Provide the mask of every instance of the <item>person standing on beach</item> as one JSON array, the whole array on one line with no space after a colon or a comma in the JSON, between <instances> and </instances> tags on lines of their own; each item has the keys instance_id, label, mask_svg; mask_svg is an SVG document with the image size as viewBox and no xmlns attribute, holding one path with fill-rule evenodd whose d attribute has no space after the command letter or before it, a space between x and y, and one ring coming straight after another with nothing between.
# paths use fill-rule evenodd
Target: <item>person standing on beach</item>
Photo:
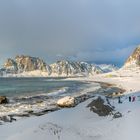
<instances>
[{"instance_id":1,"label":"person standing on beach","mask_svg":"<svg viewBox=\"0 0 140 140\"><path fill-rule=\"evenodd\" d=\"M123 103L121 101L121 97L119 95L118 99L118 103Z\"/></svg>"},{"instance_id":2,"label":"person standing on beach","mask_svg":"<svg viewBox=\"0 0 140 140\"><path fill-rule=\"evenodd\" d=\"M129 96L129 102L131 102L131 96Z\"/></svg>"},{"instance_id":3,"label":"person standing on beach","mask_svg":"<svg viewBox=\"0 0 140 140\"><path fill-rule=\"evenodd\" d=\"M132 102L134 102L136 98L135 95L134 97L133 95Z\"/></svg>"}]
</instances>

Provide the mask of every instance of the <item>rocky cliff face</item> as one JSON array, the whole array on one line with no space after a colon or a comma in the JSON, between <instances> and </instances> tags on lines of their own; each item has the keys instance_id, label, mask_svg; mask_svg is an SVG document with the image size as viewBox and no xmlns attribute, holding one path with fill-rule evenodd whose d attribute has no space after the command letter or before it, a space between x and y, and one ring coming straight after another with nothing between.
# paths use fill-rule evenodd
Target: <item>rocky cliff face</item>
<instances>
[{"instance_id":1,"label":"rocky cliff face","mask_svg":"<svg viewBox=\"0 0 140 140\"><path fill-rule=\"evenodd\" d=\"M75 62L63 60L62 61L58 61L55 63L50 65L51 69L51 73L55 75L62 75L66 76L73 75L84 75L93 74L102 73L102 70L98 67L94 65L86 63L87 62Z\"/></svg>"},{"instance_id":2,"label":"rocky cliff face","mask_svg":"<svg viewBox=\"0 0 140 140\"><path fill-rule=\"evenodd\" d=\"M9 74L11 77L13 73L16 76L54 76L84 76L97 74L105 72L98 66L93 64L91 64L84 62L79 62L63 60L57 62L50 65L47 65L42 59L34 57L21 55L22 56L16 56L15 59L13 59L9 58L4 64L4 66L1 70L0 68L0 74L3 75Z\"/></svg>"},{"instance_id":3,"label":"rocky cliff face","mask_svg":"<svg viewBox=\"0 0 140 140\"><path fill-rule=\"evenodd\" d=\"M18 70L17 65L17 64L14 60L9 58L9 60L8 58L4 64L4 68L7 70L16 71Z\"/></svg>"},{"instance_id":4,"label":"rocky cliff face","mask_svg":"<svg viewBox=\"0 0 140 140\"><path fill-rule=\"evenodd\" d=\"M13 73L19 73L29 71L39 70L43 71L47 71L47 69L48 65L42 60L38 58L34 57L26 56L22 55L20 56L16 56L15 59L7 59L7 60L4 64L4 68L5 70L10 72L11 71Z\"/></svg>"},{"instance_id":5,"label":"rocky cliff face","mask_svg":"<svg viewBox=\"0 0 140 140\"><path fill-rule=\"evenodd\" d=\"M139 67L140 65L140 44L129 57L125 63L124 66L124 68L128 68Z\"/></svg>"}]
</instances>

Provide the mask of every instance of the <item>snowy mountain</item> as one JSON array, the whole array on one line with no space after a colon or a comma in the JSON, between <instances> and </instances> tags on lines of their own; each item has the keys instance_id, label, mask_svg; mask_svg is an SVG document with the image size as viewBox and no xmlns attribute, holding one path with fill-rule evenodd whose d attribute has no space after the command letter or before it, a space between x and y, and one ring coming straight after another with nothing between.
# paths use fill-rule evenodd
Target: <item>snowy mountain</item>
<instances>
[{"instance_id":1,"label":"snowy mountain","mask_svg":"<svg viewBox=\"0 0 140 140\"><path fill-rule=\"evenodd\" d=\"M92 75L96 74L103 73L103 72L98 66L84 62L77 62L62 60L63 61L58 61L55 63L50 65L52 71L50 72L54 75L60 76L60 75L64 76L77 75L87 75L91 74Z\"/></svg>"},{"instance_id":2,"label":"snowy mountain","mask_svg":"<svg viewBox=\"0 0 140 140\"><path fill-rule=\"evenodd\" d=\"M101 65L92 64L85 62L71 61L65 60L61 60L49 65L46 62L39 58L30 56L20 55L22 56L17 56L13 59L11 58L7 59L3 66L4 67L0 69L0 75L3 76L10 76L29 77L40 77L54 76L58 77L67 76L85 76L92 75L109 72L113 71L118 70L118 68L112 65L103 64Z\"/></svg>"},{"instance_id":3,"label":"snowy mountain","mask_svg":"<svg viewBox=\"0 0 140 140\"><path fill-rule=\"evenodd\" d=\"M98 65L102 70L104 73L111 72L118 70L119 68L114 65L110 64L101 64L99 65Z\"/></svg>"},{"instance_id":4,"label":"snowy mountain","mask_svg":"<svg viewBox=\"0 0 140 140\"><path fill-rule=\"evenodd\" d=\"M98 74L103 72L101 68L93 64L91 64L84 62L79 62L63 60L57 62L50 65L46 64L42 59L34 57L21 55L22 56L17 56L13 59L10 58L5 61L3 68L0 69L0 72L1 76L21 76L25 77L40 76L44 77L51 76L84 76Z\"/></svg>"},{"instance_id":5,"label":"snowy mountain","mask_svg":"<svg viewBox=\"0 0 140 140\"><path fill-rule=\"evenodd\" d=\"M16 74L24 72L28 72L38 70L44 71L49 73L49 65L46 64L42 59L34 57L21 55L22 56L17 56L13 59L10 58L6 60L6 62L4 64L2 70L1 68L1 72L4 72L10 74Z\"/></svg>"},{"instance_id":6,"label":"snowy mountain","mask_svg":"<svg viewBox=\"0 0 140 140\"><path fill-rule=\"evenodd\" d=\"M133 68L131 69L138 67L140 67L140 44L128 58L123 67L123 68L128 69L129 67L129 69Z\"/></svg>"}]
</instances>

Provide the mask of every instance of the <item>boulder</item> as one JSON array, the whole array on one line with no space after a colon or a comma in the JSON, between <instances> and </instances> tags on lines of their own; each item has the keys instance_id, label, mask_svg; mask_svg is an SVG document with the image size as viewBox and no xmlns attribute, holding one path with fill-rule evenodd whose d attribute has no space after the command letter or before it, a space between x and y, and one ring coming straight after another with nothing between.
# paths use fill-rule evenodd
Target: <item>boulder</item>
<instances>
[{"instance_id":1,"label":"boulder","mask_svg":"<svg viewBox=\"0 0 140 140\"><path fill-rule=\"evenodd\" d=\"M67 97L64 97L60 99L57 101L57 105L61 107L74 107L76 105L76 101L74 97L69 96L65 96Z\"/></svg>"},{"instance_id":2,"label":"boulder","mask_svg":"<svg viewBox=\"0 0 140 140\"><path fill-rule=\"evenodd\" d=\"M118 118L122 117L122 114L120 112L116 112L113 117L114 118Z\"/></svg>"},{"instance_id":3,"label":"boulder","mask_svg":"<svg viewBox=\"0 0 140 140\"><path fill-rule=\"evenodd\" d=\"M8 101L6 97L7 96L0 96L0 104L4 104L8 103Z\"/></svg>"},{"instance_id":4,"label":"boulder","mask_svg":"<svg viewBox=\"0 0 140 140\"><path fill-rule=\"evenodd\" d=\"M12 122L17 120L11 116L1 116L0 119L2 122Z\"/></svg>"},{"instance_id":5,"label":"boulder","mask_svg":"<svg viewBox=\"0 0 140 140\"><path fill-rule=\"evenodd\" d=\"M87 107L91 108L90 109L90 111L92 111L100 116L106 116L111 115L114 110L113 106L110 105L110 102L109 104L105 104L105 100L99 96L96 100L95 98L91 103L89 103ZM107 102L109 102L108 100Z\"/></svg>"}]
</instances>

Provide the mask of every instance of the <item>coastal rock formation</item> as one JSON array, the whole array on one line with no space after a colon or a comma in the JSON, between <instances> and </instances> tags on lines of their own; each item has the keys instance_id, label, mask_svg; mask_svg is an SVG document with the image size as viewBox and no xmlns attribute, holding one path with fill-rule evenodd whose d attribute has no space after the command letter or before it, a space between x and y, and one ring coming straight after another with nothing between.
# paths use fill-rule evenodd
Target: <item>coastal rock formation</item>
<instances>
[{"instance_id":1,"label":"coastal rock formation","mask_svg":"<svg viewBox=\"0 0 140 140\"><path fill-rule=\"evenodd\" d=\"M39 76L60 76L84 76L98 74L103 72L101 68L93 64L91 64L84 62L68 61L64 60L58 61L57 62L50 65L47 65L42 59L34 57L21 55L22 56L16 56L15 59L10 59L12 58L7 59L5 63L4 62L4 67L0 70L0 74L2 75L11 74L19 74L15 76L19 76Z\"/></svg>"},{"instance_id":2,"label":"coastal rock formation","mask_svg":"<svg viewBox=\"0 0 140 140\"><path fill-rule=\"evenodd\" d=\"M18 70L21 71L27 71L40 70L45 71L46 69L46 63L42 60L39 58L27 56L21 55L23 56L16 56L15 60L17 64Z\"/></svg>"},{"instance_id":3,"label":"coastal rock formation","mask_svg":"<svg viewBox=\"0 0 140 140\"><path fill-rule=\"evenodd\" d=\"M22 55L21 56L17 56L13 59L10 58L6 60L6 61L3 66L4 67L0 69L0 75L3 76L10 76L15 77L13 76L24 77L49 77L47 76L54 77L64 77L81 76L86 76L98 74L111 71L118 70L111 66L107 65L102 68L102 66L88 63L86 62L71 61L65 60L61 60L49 65L45 63L42 59L35 57L34 57Z\"/></svg>"},{"instance_id":4,"label":"coastal rock formation","mask_svg":"<svg viewBox=\"0 0 140 140\"><path fill-rule=\"evenodd\" d=\"M6 97L7 96L0 96L0 104L4 104L8 103L8 101Z\"/></svg>"},{"instance_id":5,"label":"coastal rock formation","mask_svg":"<svg viewBox=\"0 0 140 140\"><path fill-rule=\"evenodd\" d=\"M67 96L63 98L62 98L57 101L57 105L61 107L74 107L76 105L76 101L74 97Z\"/></svg>"},{"instance_id":6,"label":"coastal rock formation","mask_svg":"<svg viewBox=\"0 0 140 140\"><path fill-rule=\"evenodd\" d=\"M8 70L8 69L12 71L17 71L18 70L17 65L17 64L14 60L9 58L9 60L8 58L4 64L4 68Z\"/></svg>"},{"instance_id":7,"label":"coastal rock formation","mask_svg":"<svg viewBox=\"0 0 140 140\"><path fill-rule=\"evenodd\" d=\"M124 66L124 68L130 68L139 67L140 65L140 44L129 57L125 63Z\"/></svg>"},{"instance_id":8,"label":"coastal rock formation","mask_svg":"<svg viewBox=\"0 0 140 140\"><path fill-rule=\"evenodd\" d=\"M15 59L10 59L12 58L7 59L7 60L4 64L4 68L2 69L4 69L10 73L10 72L13 73L19 73L31 71L37 70L46 71L50 68L47 67L49 67L42 59L34 57L21 55L22 56L16 56Z\"/></svg>"}]
</instances>

